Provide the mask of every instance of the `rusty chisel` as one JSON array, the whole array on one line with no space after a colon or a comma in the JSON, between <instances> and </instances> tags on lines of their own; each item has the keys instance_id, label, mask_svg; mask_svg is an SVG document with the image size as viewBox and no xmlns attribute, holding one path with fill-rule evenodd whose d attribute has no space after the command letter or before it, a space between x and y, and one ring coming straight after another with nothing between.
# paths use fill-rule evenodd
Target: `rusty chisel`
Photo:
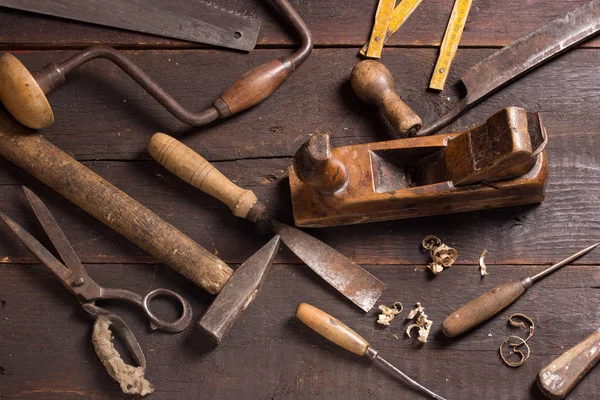
<instances>
[{"instance_id":1,"label":"rusty chisel","mask_svg":"<svg viewBox=\"0 0 600 400\"><path fill-rule=\"evenodd\" d=\"M524 37L503 48L472 67L467 72L461 79L467 91L467 95L436 121L417 133L418 137L432 134L448 125L466 111L490 94L509 83L513 80L586 39L600 30L600 0L594 0L562 16Z\"/></svg>"},{"instance_id":2,"label":"rusty chisel","mask_svg":"<svg viewBox=\"0 0 600 400\"><path fill-rule=\"evenodd\" d=\"M264 203L259 201L252 191L243 189L234 184L205 159L193 150L177 140L162 133L157 133L149 140L148 149L151 156L168 170L193 186L225 203L232 211L234 215L254 221L269 221L273 230L280 236L282 241L305 263L319 275L346 297L366 312L370 310L385 289L385 284L343 255L317 239L295 228L268 218Z\"/></svg>"}]
</instances>

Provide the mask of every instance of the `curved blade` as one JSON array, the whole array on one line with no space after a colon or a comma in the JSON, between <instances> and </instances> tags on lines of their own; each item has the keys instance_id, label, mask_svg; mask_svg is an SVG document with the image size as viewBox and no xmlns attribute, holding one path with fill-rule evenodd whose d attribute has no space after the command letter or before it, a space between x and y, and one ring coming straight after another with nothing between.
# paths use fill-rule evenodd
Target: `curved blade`
<instances>
[{"instance_id":1,"label":"curved blade","mask_svg":"<svg viewBox=\"0 0 600 400\"><path fill-rule=\"evenodd\" d=\"M298 229L271 219L271 224L276 233L281 236L281 239L292 252L315 272L346 297L366 312L370 310L385 290L386 285L371 274L349 259L334 249L317 239Z\"/></svg>"}]
</instances>

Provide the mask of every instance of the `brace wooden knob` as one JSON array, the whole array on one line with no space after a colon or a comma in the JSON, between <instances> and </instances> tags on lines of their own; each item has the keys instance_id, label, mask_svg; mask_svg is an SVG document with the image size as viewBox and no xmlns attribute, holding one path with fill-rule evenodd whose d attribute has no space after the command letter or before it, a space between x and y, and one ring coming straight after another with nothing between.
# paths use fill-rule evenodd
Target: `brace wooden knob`
<instances>
[{"instance_id":1,"label":"brace wooden knob","mask_svg":"<svg viewBox=\"0 0 600 400\"><path fill-rule=\"evenodd\" d=\"M344 164L331 156L330 138L328 134L315 134L305 143L300 148L296 153L293 160L294 169L299 179L321 192L331 194L343 189L346 185L348 180L348 173Z\"/></svg>"},{"instance_id":2,"label":"brace wooden knob","mask_svg":"<svg viewBox=\"0 0 600 400\"><path fill-rule=\"evenodd\" d=\"M412 137L421 129L422 121L420 117L407 105L402 100L396 92L393 78L389 70L382 63L372 60L366 60L357 64L352 70L351 79L352 88L359 98L365 102L371 104L381 107L386 117L389 121L399 137Z\"/></svg>"},{"instance_id":3,"label":"brace wooden knob","mask_svg":"<svg viewBox=\"0 0 600 400\"><path fill-rule=\"evenodd\" d=\"M263 203L259 201L251 190L242 189L226 177L209 162L193 150L174 138L162 133L156 133L150 140L148 147L149 154L159 163L171 172L191 185L217 199L229 207L235 216L248 219L254 222L266 215L266 209Z\"/></svg>"},{"instance_id":4,"label":"brace wooden knob","mask_svg":"<svg viewBox=\"0 0 600 400\"><path fill-rule=\"evenodd\" d=\"M0 56L0 100L8 111L22 124L33 129L39 129L44 128L50 125L54 122L54 116L50 105L44 93L33 76L21 62L15 57L10 54L6 53Z\"/></svg>"}]
</instances>

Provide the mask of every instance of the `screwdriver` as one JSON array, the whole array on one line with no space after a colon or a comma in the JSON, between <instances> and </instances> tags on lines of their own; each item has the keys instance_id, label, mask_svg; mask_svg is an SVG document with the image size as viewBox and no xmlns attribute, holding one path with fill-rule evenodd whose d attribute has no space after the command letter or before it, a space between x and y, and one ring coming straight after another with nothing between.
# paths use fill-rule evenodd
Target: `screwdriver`
<instances>
[{"instance_id":1,"label":"screwdriver","mask_svg":"<svg viewBox=\"0 0 600 400\"><path fill-rule=\"evenodd\" d=\"M340 321L321 310L313 306L306 303L301 303L296 310L296 317L314 331L339 346L351 352L360 356L365 356L372 360L377 361L390 370L402 380L410 386L419 390L433 398L439 400L446 400L410 378L391 364L379 356L379 352L372 348L368 342L353 330Z\"/></svg>"},{"instance_id":2,"label":"screwdriver","mask_svg":"<svg viewBox=\"0 0 600 400\"><path fill-rule=\"evenodd\" d=\"M567 264L588 253L600 244L597 243L580 251L539 273L531 277L526 277L519 280L512 280L494 288L471 301L447 317L442 324L442 331L448 337L455 337L477 326L503 310L515 301L538 280Z\"/></svg>"}]
</instances>

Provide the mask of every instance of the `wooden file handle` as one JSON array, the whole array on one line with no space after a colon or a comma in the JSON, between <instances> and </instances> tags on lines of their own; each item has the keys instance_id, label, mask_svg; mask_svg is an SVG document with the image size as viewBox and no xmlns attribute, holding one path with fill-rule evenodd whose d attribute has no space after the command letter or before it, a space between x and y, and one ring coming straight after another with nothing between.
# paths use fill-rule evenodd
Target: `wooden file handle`
<instances>
[{"instance_id":1,"label":"wooden file handle","mask_svg":"<svg viewBox=\"0 0 600 400\"><path fill-rule=\"evenodd\" d=\"M578 383L600 360L600 328L579 343L554 360L539 372L537 382L539 387L543 394L550 399L557 400L565 398Z\"/></svg>"},{"instance_id":2,"label":"wooden file handle","mask_svg":"<svg viewBox=\"0 0 600 400\"><path fill-rule=\"evenodd\" d=\"M365 60L357 64L352 70L351 81L352 88L360 99L367 103L381 107L386 117L389 121L399 137L410 137L415 136L422 126L422 120L409 106L405 104L395 90L393 78L389 70L382 64L373 60Z\"/></svg>"},{"instance_id":3,"label":"wooden file handle","mask_svg":"<svg viewBox=\"0 0 600 400\"><path fill-rule=\"evenodd\" d=\"M226 177L209 162L189 147L174 138L162 133L157 133L152 136L148 145L148 152L156 161L177 176L191 185L224 203L231 209L234 215L243 218L247 218L259 200L251 190L242 189Z\"/></svg>"},{"instance_id":4,"label":"wooden file handle","mask_svg":"<svg viewBox=\"0 0 600 400\"><path fill-rule=\"evenodd\" d=\"M361 356L365 355L369 346L368 342L353 330L340 321L319 309L306 303L301 303L296 310L296 317L313 330L330 341L347 350L353 353Z\"/></svg>"},{"instance_id":5,"label":"wooden file handle","mask_svg":"<svg viewBox=\"0 0 600 400\"><path fill-rule=\"evenodd\" d=\"M445 319L442 324L442 331L448 337L455 337L475 327L498 313L507 307L520 297L527 290L520 280L513 280L496 287L476 298L460 308Z\"/></svg>"},{"instance_id":6,"label":"wooden file handle","mask_svg":"<svg viewBox=\"0 0 600 400\"><path fill-rule=\"evenodd\" d=\"M0 154L20 167L95 217L186 277L197 285L214 294L218 293L229 279L233 272L224 262L144 206L77 161L57 147L17 122L5 112L0 111Z\"/></svg>"}]
</instances>

